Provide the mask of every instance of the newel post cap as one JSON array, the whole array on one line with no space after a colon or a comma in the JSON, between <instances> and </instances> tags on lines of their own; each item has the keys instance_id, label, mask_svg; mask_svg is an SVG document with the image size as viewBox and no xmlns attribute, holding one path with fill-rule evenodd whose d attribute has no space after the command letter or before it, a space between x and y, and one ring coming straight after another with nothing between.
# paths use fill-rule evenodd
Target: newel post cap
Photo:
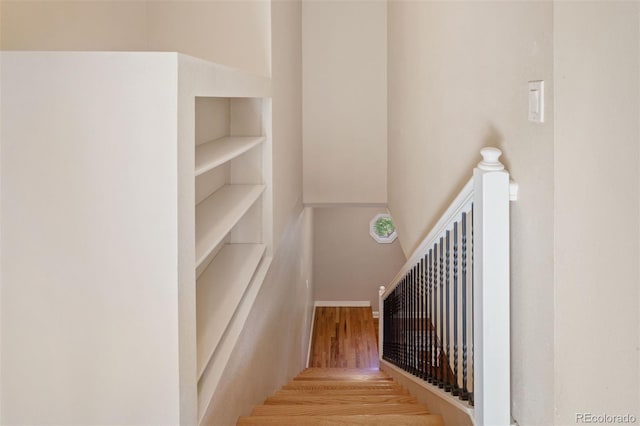
<instances>
[{"instance_id":1,"label":"newel post cap","mask_svg":"<svg viewBox=\"0 0 640 426\"><path fill-rule=\"evenodd\" d=\"M491 147L482 148L480 152L483 158L483 160L478 164L478 168L485 171L500 171L504 170L504 165L499 161L499 157L502 155L502 151L497 148Z\"/></svg>"}]
</instances>

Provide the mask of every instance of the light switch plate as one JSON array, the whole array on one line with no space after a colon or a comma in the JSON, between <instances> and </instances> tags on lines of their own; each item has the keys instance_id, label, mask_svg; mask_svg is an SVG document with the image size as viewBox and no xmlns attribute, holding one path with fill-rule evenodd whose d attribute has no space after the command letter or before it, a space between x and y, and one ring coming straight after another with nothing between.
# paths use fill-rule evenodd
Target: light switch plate
<instances>
[{"instance_id":1,"label":"light switch plate","mask_svg":"<svg viewBox=\"0 0 640 426\"><path fill-rule=\"evenodd\" d=\"M528 81L528 118L530 122L540 123L544 122L544 81Z\"/></svg>"}]
</instances>

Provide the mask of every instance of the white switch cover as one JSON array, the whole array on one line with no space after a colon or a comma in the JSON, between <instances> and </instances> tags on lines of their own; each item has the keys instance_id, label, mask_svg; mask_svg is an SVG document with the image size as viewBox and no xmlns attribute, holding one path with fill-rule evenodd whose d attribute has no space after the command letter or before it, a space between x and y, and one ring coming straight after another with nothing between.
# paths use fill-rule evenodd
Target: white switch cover
<instances>
[{"instance_id":1,"label":"white switch cover","mask_svg":"<svg viewBox=\"0 0 640 426\"><path fill-rule=\"evenodd\" d=\"M528 101L529 105L528 110L528 117L529 121L534 122L540 123L544 122L544 81L529 81L528 84L529 89L528 96Z\"/></svg>"}]
</instances>

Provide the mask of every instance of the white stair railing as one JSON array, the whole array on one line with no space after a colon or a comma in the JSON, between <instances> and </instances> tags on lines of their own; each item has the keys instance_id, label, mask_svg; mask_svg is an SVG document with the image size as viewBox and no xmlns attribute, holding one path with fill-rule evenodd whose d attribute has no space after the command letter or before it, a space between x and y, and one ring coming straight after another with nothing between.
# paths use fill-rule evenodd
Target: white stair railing
<instances>
[{"instance_id":1,"label":"white stair railing","mask_svg":"<svg viewBox=\"0 0 640 426\"><path fill-rule=\"evenodd\" d=\"M380 359L409 373L422 383L438 392L448 392L472 407L475 425L510 425L510 324L509 243L509 201L517 198L517 185L510 182L508 173L498 159L502 152L495 148L485 148L480 151L483 159L474 170L472 177L389 285L380 289Z\"/></svg>"}]
</instances>

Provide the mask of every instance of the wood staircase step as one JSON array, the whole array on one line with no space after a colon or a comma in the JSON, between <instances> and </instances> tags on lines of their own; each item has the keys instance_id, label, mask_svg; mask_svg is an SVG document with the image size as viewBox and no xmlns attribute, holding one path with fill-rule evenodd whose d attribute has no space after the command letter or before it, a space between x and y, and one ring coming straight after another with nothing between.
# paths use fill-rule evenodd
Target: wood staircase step
<instances>
[{"instance_id":1,"label":"wood staircase step","mask_svg":"<svg viewBox=\"0 0 640 426\"><path fill-rule=\"evenodd\" d=\"M364 381L350 380L335 381L327 380L312 380L308 381L300 380L294 380L283 386L283 389L365 389L399 389L401 387L392 381L384 380L368 380Z\"/></svg>"},{"instance_id":2,"label":"wood staircase step","mask_svg":"<svg viewBox=\"0 0 640 426\"><path fill-rule=\"evenodd\" d=\"M276 396L281 395L298 395L302 394L315 395L386 395L408 395L408 390L401 388L390 389L386 388L376 389L367 388L345 389L314 389L296 388L294 389L284 389L276 393Z\"/></svg>"},{"instance_id":3,"label":"wood staircase step","mask_svg":"<svg viewBox=\"0 0 640 426\"><path fill-rule=\"evenodd\" d=\"M337 395L332 393L325 395L295 394L275 396L267 398L264 403L266 405L323 405L348 404L398 404L417 403L416 397L405 395Z\"/></svg>"},{"instance_id":4,"label":"wood staircase step","mask_svg":"<svg viewBox=\"0 0 640 426\"><path fill-rule=\"evenodd\" d=\"M390 376L383 372L377 369L336 368L307 368L293 380L375 380L393 380Z\"/></svg>"},{"instance_id":5,"label":"wood staircase step","mask_svg":"<svg viewBox=\"0 0 640 426\"><path fill-rule=\"evenodd\" d=\"M442 418L438 415L355 415L353 416L271 416L240 417L237 424L239 426L347 426L443 426Z\"/></svg>"},{"instance_id":6,"label":"wood staircase step","mask_svg":"<svg viewBox=\"0 0 640 426\"><path fill-rule=\"evenodd\" d=\"M363 404L338 404L336 405L264 405L255 407L251 415L254 416L284 416L345 415L370 415L393 414L402 414L411 415L430 414L426 406L419 404L381 404L377 405Z\"/></svg>"},{"instance_id":7,"label":"wood staircase step","mask_svg":"<svg viewBox=\"0 0 640 426\"><path fill-rule=\"evenodd\" d=\"M374 372L375 378L371 380L353 380L355 375L365 375L373 372L341 371L306 371L302 373L316 377L310 380L305 380L298 377L286 385L272 397L267 398L264 405L255 407L251 416L239 418L237 425L326 426L370 425L375 426L416 426L420 425L435 426L443 426L441 415L430 415L427 406L419 404L404 388ZM320 380L334 376L341 376L342 380Z\"/></svg>"}]
</instances>

